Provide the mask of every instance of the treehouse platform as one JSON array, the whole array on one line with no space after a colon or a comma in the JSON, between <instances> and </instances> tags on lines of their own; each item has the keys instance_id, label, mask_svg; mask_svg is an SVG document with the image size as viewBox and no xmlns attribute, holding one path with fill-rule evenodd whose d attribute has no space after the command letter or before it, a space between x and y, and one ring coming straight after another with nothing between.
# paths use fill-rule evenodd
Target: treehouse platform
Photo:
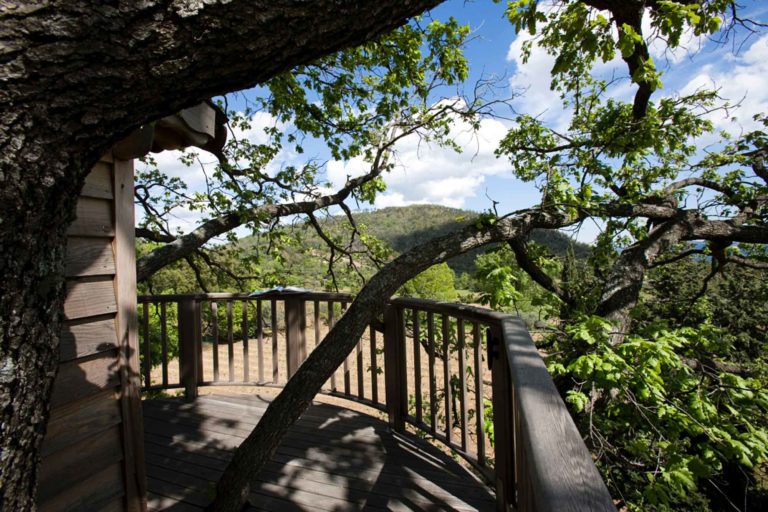
<instances>
[{"instance_id":1,"label":"treehouse platform","mask_svg":"<svg viewBox=\"0 0 768 512\"><path fill-rule=\"evenodd\" d=\"M319 391L324 403L315 403L291 429L252 491L251 510L278 511L429 510L553 512L565 510L615 512L615 506L522 320L476 307L394 297L380 318L375 318ZM255 295L219 294L139 296L139 349L141 360L143 439L148 509L153 510L200 510L207 506L230 458L265 413L272 397L281 390L313 350L325 350L322 341L348 309L354 297L337 293L272 291ZM183 392L183 398L154 398L170 391Z\"/></svg>"},{"instance_id":2,"label":"treehouse platform","mask_svg":"<svg viewBox=\"0 0 768 512\"><path fill-rule=\"evenodd\" d=\"M434 510L482 511L495 509L493 492L444 452L412 434L393 432L386 422L364 413L324 403L314 403L291 429L270 462L261 473L248 510L269 511ZM234 450L254 427L271 400L269 394L218 394L200 396L190 403L177 398L144 400L143 405L145 449L149 510L199 511L210 502L213 489Z\"/></svg>"}]
</instances>

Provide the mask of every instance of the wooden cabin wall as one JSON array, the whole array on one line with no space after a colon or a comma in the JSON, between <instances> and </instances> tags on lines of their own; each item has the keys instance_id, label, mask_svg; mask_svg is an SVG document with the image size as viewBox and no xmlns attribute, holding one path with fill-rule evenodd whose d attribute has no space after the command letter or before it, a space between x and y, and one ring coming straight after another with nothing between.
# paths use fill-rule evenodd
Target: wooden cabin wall
<instances>
[{"instance_id":1,"label":"wooden cabin wall","mask_svg":"<svg viewBox=\"0 0 768 512\"><path fill-rule=\"evenodd\" d=\"M138 373L139 366L136 333L136 296L133 191L133 163L104 156L88 176L77 205L77 218L69 229L66 265L67 293L64 310L65 320L60 346L60 363L52 398L52 412L43 444L38 493L40 511L103 510L132 511L145 510L145 485Z\"/></svg>"}]
</instances>

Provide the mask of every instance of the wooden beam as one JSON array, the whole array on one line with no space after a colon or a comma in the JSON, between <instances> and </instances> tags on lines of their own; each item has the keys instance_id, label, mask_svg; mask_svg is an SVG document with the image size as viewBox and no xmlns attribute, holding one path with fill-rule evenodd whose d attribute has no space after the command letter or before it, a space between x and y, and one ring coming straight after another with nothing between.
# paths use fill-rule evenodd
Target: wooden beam
<instances>
[{"instance_id":1,"label":"wooden beam","mask_svg":"<svg viewBox=\"0 0 768 512\"><path fill-rule=\"evenodd\" d=\"M117 304L117 313L116 322L120 352L121 404L123 419L124 466L126 485L126 505L129 512L146 512L146 480L143 447L143 424L140 395L140 371L138 333L135 241L134 230L135 225L133 200L134 184L134 174L133 161L119 160L115 159L113 174L115 232L114 247L116 266L118 270L115 280L115 293Z\"/></svg>"}]
</instances>

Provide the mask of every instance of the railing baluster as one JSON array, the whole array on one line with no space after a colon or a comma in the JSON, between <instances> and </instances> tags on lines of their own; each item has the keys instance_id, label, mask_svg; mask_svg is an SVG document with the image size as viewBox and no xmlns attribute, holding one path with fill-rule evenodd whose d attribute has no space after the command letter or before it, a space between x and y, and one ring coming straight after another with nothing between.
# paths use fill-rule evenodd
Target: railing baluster
<instances>
[{"instance_id":1,"label":"railing baluster","mask_svg":"<svg viewBox=\"0 0 768 512\"><path fill-rule=\"evenodd\" d=\"M349 359L348 355L343 362L343 371L344 393L346 395L350 395L350 378Z\"/></svg>"},{"instance_id":2,"label":"railing baluster","mask_svg":"<svg viewBox=\"0 0 768 512\"><path fill-rule=\"evenodd\" d=\"M303 359L306 352L305 331L306 327L304 302L303 299L296 297L285 298L284 304L285 332L286 342L287 374L288 380L294 375Z\"/></svg>"},{"instance_id":3,"label":"railing baluster","mask_svg":"<svg viewBox=\"0 0 768 512\"><path fill-rule=\"evenodd\" d=\"M300 299L299 304L299 332L300 354L300 358L299 365L305 361L307 357L307 318L306 307L307 301L304 299Z\"/></svg>"},{"instance_id":4,"label":"railing baluster","mask_svg":"<svg viewBox=\"0 0 768 512\"><path fill-rule=\"evenodd\" d=\"M372 396L372 400L374 404L378 404L378 368L377 359L376 336L376 331L372 324L369 328L370 347L371 355L371 374Z\"/></svg>"},{"instance_id":5,"label":"railing baluster","mask_svg":"<svg viewBox=\"0 0 768 512\"><path fill-rule=\"evenodd\" d=\"M430 417L430 432L433 436L436 431L436 416L437 410L436 387L435 364L435 344L434 321L434 314L430 310L427 314L428 341L429 383Z\"/></svg>"},{"instance_id":6,"label":"railing baluster","mask_svg":"<svg viewBox=\"0 0 768 512\"><path fill-rule=\"evenodd\" d=\"M333 327L335 323L334 316L334 307L333 302L329 300L327 303L328 313L328 326L329 332ZM336 371L334 371L331 376L331 391L337 391L336 378Z\"/></svg>"},{"instance_id":7,"label":"railing baluster","mask_svg":"<svg viewBox=\"0 0 768 512\"><path fill-rule=\"evenodd\" d=\"M144 373L144 386L148 388L151 386L151 382L150 378L151 374L151 354L150 339L149 316L150 302L145 302L143 309L143 315L144 341L143 345L144 353L144 365L143 369Z\"/></svg>"},{"instance_id":8,"label":"railing baluster","mask_svg":"<svg viewBox=\"0 0 768 512\"><path fill-rule=\"evenodd\" d=\"M363 359L362 342L362 338L357 342L356 353L357 379L357 395L359 399L364 399L365 395L364 391L363 370Z\"/></svg>"},{"instance_id":9,"label":"railing baluster","mask_svg":"<svg viewBox=\"0 0 768 512\"><path fill-rule=\"evenodd\" d=\"M226 308L227 318L227 334L228 356L228 377L230 382L234 382L234 351L233 326L232 301L228 299Z\"/></svg>"},{"instance_id":10,"label":"railing baluster","mask_svg":"<svg viewBox=\"0 0 768 512\"><path fill-rule=\"evenodd\" d=\"M250 378L249 373L249 335L248 330L249 326L248 317L248 302L244 299L241 303L242 311L242 322L241 327L243 347L242 345L244 371L243 376L244 382L249 382Z\"/></svg>"},{"instance_id":11,"label":"railing baluster","mask_svg":"<svg viewBox=\"0 0 768 512\"><path fill-rule=\"evenodd\" d=\"M168 347L167 324L167 302L161 302L160 307L160 321L161 333L162 355L161 361L162 379L162 384L164 387L168 385Z\"/></svg>"},{"instance_id":12,"label":"railing baluster","mask_svg":"<svg viewBox=\"0 0 768 512\"><path fill-rule=\"evenodd\" d=\"M350 385L350 380L349 355L344 359L343 366L344 390L344 394L347 396L351 396ZM344 301L340 303L341 311L341 315L343 315L346 309L347 305Z\"/></svg>"},{"instance_id":13,"label":"railing baluster","mask_svg":"<svg viewBox=\"0 0 768 512\"><path fill-rule=\"evenodd\" d=\"M272 383L278 383L279 378L278 359L278 335L277 312L277 305L276 300L272 299L271 302L271 321L272 343Z\"/></svg>"},{"instance_id":14,"label":"railing baluster","mask_svg":"<svg viewBox=\"0 0 768 512\"><path fill-rule=\"evenodd\" d=\"M405 383L406 370L405 365L406 358L405 354L403 310L393 305L389 305L385 311L384 318L385 331L384 336L385 366L386 402L389 423L394 430L403 431L405 427L405 419L407 415L407 387Z\"/></svg>"},{"instance_id":15,"label":"railing baluster","mask_svg":"<svg viewBox=\"0 0 768 512\"><path fill-rule=\"evenodd\" d=\"M484 427L484 409L483 386L482 374L483 370L482 351L482 347L479 324L473 321L473 328L472 332L474 347L474 365L475 387L475 414L477 442L477 452L478 464L482 467L486 466L485 455L485 439L483 425Z\"/></svg>"},{"instance_id":16,"label":"railing baluster","mask_svg":"<svg viewBox=\"0 0 768 512\"><path fill-rule=\"evenodd\" d=\"M450 375L450 328L448 315L442 314L442 331L443 353L444 400L445 428L446 442L450 445L452 436L452 404Z\"/></svg>"},{"instance_id":17,"label":"railing baluster","mask_svg":"<svg viewBox=\"0 0 768 512\"><path fill-rule=\"evenodd\" d=\"M212 323L213 351L213 378L214 382L219 382L220 378L219 355L219 335L218 312L218 303L215 301L211 301L210 308Z\"/></svg>"},{"instance_id":18,"label":"railing baluster","mask_svg":"<svg viewBox=\"0 0 768 512\"><path fill-rule=\"evenodd\" d=\"M315 300L313 306L313 311L314 333L314 346L315 348L319 345L320 341L320 308L320 304L318 300Z\"/></svg>"},{"instance_id":19,"label":"railing baluster","mask_svg":"<svg viewBox=\"0 0 768 512\"><path fill-rule=\"evenodd\" d=\"M465 346L465 330L463 318L457 318L458 350L459 375L460 383L460 391L461 395L460 402L461 440L461 447L463 451L467 451L468 439L468 435L467 428L468 422L466 402L467 396L466 369Z\"/></svg>"},{"instance_id":20,"label":"railing baluster","mask_svg":"<svg viewBox=\"0 0 768 512\"><path fill-rule=\"evenodd\" d=\"M421 375L421 363L420 322L420 312L416 309L412 309L413 321L413 350L414 372L415 406L415 415L417 422L421 423L423 419L422 390Z\"/></svg>"},{"instance_id":21,"label":"railing baluster","mask_svg":"<svg viewBox=\"0 0 768 512\"><path fill-rule=\"evenodd\" d=\"M256 313L257 344L258 366L258 378L260 383L265 383L264 374L264 361L263 338L262 300L257 300Z\"/></svg>"},{"instance_id":22,"label":"railing baluster","mask_svg":"<svg viewBox=\"0 0 768 512\"><path fill-rule=\"evenodd\" d=\"M178 301L178 328L180 355L180 368L181 382L185 389L185 398L190 401L197 397L197 387L199 379L198 349L199 339L199 324L200 320L199 309L200 304L194 298L186 298Z\"/></svg>"}]
</instances>

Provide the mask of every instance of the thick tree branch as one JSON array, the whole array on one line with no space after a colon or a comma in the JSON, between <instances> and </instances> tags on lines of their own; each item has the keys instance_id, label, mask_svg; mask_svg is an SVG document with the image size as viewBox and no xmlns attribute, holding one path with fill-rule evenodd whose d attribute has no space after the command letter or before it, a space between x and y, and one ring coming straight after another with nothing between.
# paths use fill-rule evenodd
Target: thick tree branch
<instances>
[{"instance_id":1,"label":"thick tree branch","mask_svg":"<svg viewBox=\"0 0 768 512\"><path fill-rule=\"evenodd\" d=\"M629 327L631 309L636 305L642 286L646 272L660 254L683 239L691 230L691 223L696 217L696 212L688 212L684 211L679 213L676 219L663 222L650 232L646 238L641 240L624 250L614 264L607 278L596 313L617 324L616 334L612 338L613 343L619 343Z\"/></svg>"},{"instance_id":2,"label":"thick tree branch","mask_svg":"<svg viewBox=\"0 0 768 512\"><path fill-rule=\"evenodd\" d=\"M768 270L768 262L752 260L752 259L741 256L736 255L732 255L726 257L724 261L728 263L733 263L742 266L758 270Z\"/></svg>"},{"instance_id":3,"label":"thick tree branch","mask_svg":"<svg viewBox=\"0 0 768 512\"><path fill-rule=\"evenodd\" d=\"M737 242L759 244L768 244L768 226L760 225L740 225L730 221L708 220L698 220L692 224L692 232L683 238L685 240L700 240Z\"/></svg>"},{"instance_id":4,"label":"thick tree branch","mask_svg":"<svg viewBox=\"0 0 768 512\"><path fill-rule=\"evenodd\" d=\"M70 153L89 154L86 168L118 140L139 125L176 112L205 99L231 91L249 88L297 65L304 64L335 51L368 41L404 23L407 19L438 4L440 0L320 1L309 5L302 2L273 2L269 0L230 0L121 3L118 9L109 3L67 2L66 8L18 9L0 25L0 37L5 43L4 62L7 68L21 71L5 75L0 104L11 102L18 113L27 110L52 131L58 126L57 134L67 139ZM57 97L55 108L38 109L40 97Z\"/></svg>"}]
</instances>

